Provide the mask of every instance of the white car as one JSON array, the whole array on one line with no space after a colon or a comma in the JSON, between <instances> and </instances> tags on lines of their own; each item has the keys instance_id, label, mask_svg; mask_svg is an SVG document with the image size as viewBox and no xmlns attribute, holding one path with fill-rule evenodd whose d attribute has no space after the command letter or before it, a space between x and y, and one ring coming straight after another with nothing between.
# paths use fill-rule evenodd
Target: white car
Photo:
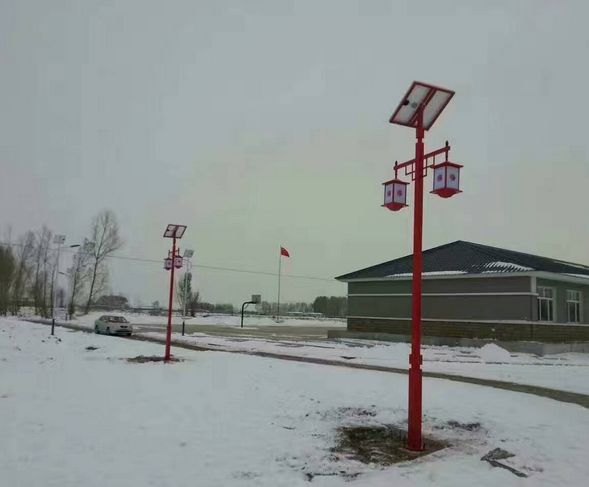
<instances>
[{"instance_id":1,"label":"white car","mask_svg":"<svg viewBox=\"0 0 589 487\"><path fill-rule=\"evenodd\" d=\"M94 328L95 333L98 334L104 333L108 335L125 335L129 336L133 333L133 328L130 322L125 317L116 315L104 315L95 321Z\"/></svg>"}]
</instances>

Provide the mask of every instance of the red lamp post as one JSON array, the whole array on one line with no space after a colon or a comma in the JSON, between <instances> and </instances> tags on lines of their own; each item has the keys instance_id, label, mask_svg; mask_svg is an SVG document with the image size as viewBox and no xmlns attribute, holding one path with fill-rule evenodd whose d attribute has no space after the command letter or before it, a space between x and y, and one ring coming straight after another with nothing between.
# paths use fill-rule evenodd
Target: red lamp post
<instances>
[{"instance_id":1,"label":"red lamp post","mask_svg":"<svg viewBox=\"0 0 589 487\"><path fill-rule=\"evenodd\" d=\"M423 218L423 182L429 168L434 170L434 187L432 193L447 198L459 192L459 178L461 166L448 161L449 145L424 155L424 132L430 129L438 117L454 95L454 91L414 81L390 119L390 123L416 128L416 139L415 158L402 164L395 163L395 179L385 182L384 206L393 211L397 211L406 206L406 188L408 184L398 179L398 171L404 169L406 177L410 175L415 184L414 205L413 274L412 307L412 334L409 377L408 412L408 449L415 451L424 450L422 439L422 385L421 324L422 302L422 240ZM435 158L445 153L445 161L436 165Z\"/></svg>"},{"instance_id":2,"label":"red lamp post","mask_svg":"<svg viewBox=\"0 0 589 487\"><path fill-rule=\"evenodd\" d=\"M179 249L177 249L176 244L177 239L181 239L186 229L185 225L168 224L164 236L166 238L173 238L173 243L172 250L168 253L168 257L164 261L164 268L171 271L170 283L169 300L168 319L166 337L166 343L164 361L168 363L170 359L171 337L171 326L173 303L174 273L175 268L181 268L183 259L179 254Z\"/></svg>"}]
</instances>

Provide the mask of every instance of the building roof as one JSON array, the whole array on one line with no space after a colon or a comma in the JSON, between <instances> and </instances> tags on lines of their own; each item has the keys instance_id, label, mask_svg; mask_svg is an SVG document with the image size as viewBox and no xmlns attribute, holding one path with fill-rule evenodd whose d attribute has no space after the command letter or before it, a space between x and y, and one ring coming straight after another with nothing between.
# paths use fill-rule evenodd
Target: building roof
<instances>
[{"instance_id":1,"label":"building roof","mask_svg":"<svg viewBox=\"0 0 589 487\"><path fill-rule=\"evenodd\" d=\"M541 271L568 275L585 278L589 278L589 266L582 265L545 257L478 244L459 240L451 243L430 249L423 252L423 276L443 276L473 274L493 274ZM360 279L405 278L412 278L413 260L412 254L403 257L337 277L336 279L344 281Z\"/></svg>"}]
</instances>

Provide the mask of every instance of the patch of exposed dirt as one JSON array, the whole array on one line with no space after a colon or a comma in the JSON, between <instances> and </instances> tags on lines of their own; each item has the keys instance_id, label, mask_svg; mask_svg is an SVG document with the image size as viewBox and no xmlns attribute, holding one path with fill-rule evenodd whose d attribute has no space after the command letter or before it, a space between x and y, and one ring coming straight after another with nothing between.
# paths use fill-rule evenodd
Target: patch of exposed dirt
<instances>
[{"instance_id":1,"label":"patch of exposed dirt","mask_svg":"<svg viewBox=\"0 0 589 487\"><path fill-rule=\"evenodd\" d=\"M405 431L390 425L380 426L345 426L340 428L338 432L338 445L332 449L333 453L343 455L366 464L374 464L385 467L401 462L412 460L445 448L447 444L441 441L430 438L424 438L425 449L420 452L409 451L406 447L406 441L407 435Z\"/></svg>"},{"instance_id":2,"label":"patch of exposed dirt","mask_svg":"<svg viewBox=\"0 0 589 487\"><path fill-rule=\"evenodd\" d=\"M127 362L132 363L150 363L165 362L164 357L158 356L145 356L141 355L136 357L126 359ZM171 357L168 363L176 363L182 361L176 358Z\"/></svg>"}]
</instances>

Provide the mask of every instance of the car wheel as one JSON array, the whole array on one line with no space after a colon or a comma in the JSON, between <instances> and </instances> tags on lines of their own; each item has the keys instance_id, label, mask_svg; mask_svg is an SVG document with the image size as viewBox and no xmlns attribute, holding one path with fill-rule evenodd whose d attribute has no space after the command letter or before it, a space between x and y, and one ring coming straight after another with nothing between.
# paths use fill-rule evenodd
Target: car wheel
<instances>
[{"instance_id":1,"label":"car wheel","mask_svg":"<svg viewBox=\"0 0 589 487\"><path fill-rule=\"evenodd\" d=\"M94 329L95 333L95 334L99 334L99 329L98 325L95 325Z\"/></svg>"},{"instance_id":2,"label":"car wheel","mask_svg":"<svg viewBox=\"0 0 589 487\"><path fill-rule=\"evenodd\" d=\"M107 327L106 331L107 335L111 336L109 335L111 335L110 327Z\"/></svg>"}]
</instances>

